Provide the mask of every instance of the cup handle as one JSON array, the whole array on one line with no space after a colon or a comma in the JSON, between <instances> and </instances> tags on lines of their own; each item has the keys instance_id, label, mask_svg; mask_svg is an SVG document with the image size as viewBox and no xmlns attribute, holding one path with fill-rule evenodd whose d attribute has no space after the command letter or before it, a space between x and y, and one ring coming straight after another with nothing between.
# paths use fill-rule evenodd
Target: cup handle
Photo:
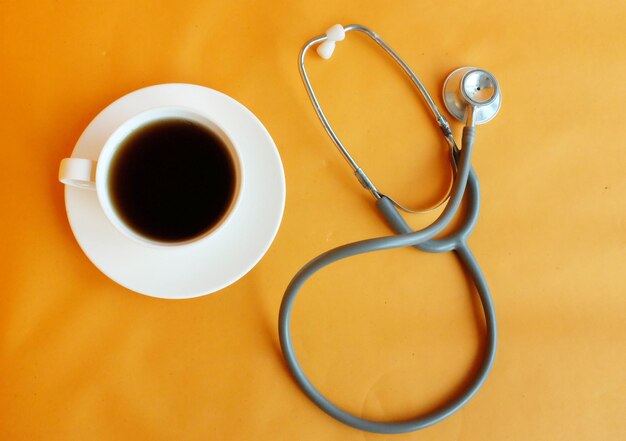
<instances>
[{"instance_id":1,"label":"cup handle","mask_svg":"<svg viewBox=\"0 0 626 441\"><path fill-rule=\"evenodd\" d=\"M66 185L81 188L86 188L95 190L95 178L96 162L87 159L75 158L65 158L60 162L59 173L59 181Z\"/></svg>"}]
</instances>

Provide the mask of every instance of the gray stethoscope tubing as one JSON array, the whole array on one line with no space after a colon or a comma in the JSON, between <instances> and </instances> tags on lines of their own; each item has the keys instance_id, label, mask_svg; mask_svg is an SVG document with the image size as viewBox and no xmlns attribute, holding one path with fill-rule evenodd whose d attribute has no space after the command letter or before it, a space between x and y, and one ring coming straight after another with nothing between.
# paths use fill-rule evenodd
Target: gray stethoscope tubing
<instances>
[{"instance_id":1,"label":"gray stethoscope tubing","mask_svg":"<svg viewBox=\"0 0 626 441\"><path fill-rule=\"evenodd\" d=\"M478 264L467 245L467 238L475 226L479 210L479 187L477 178L470 161L474 142L475 127L464 127L461 150L456 149L453 138L451 144L454 162L458 169L450 194L448 203L438 218L430 226L414 232L403 219L393 201L385 195L373 193L374 186L368 188L359 175L359 168L340 143L325 117L311 89L307 86L313 104L328 133L352 166L360 182L376 196L376 206L386 220L398 235L364 240L341 246L326 252L306 264L296 275L287 288L281 304L279 316L279 333L281 347L288 367L299 386L310 399L327 414L344 423L361 430L387 434L415 431L439 422L461 408L477 391L484 382L492 366L496 351L497 333L494 305L486 282ZM370 421L353 415L333 404L314 387L303 372L296 358L290 334L290 320L292 308L299 290L312 275L324 267L336 261L359 254L408 246L412 246L427 252L440 252L455 251L461 262L467 270L475 285L483 308L486 326L486 345L481 365L471 381L461 393L445 405L419 417L405 421L391 422ZM454 232L443 238L434 239L453 219L463 198L467 186L468 207L461 226ZM402 60L373 32L359 25L349 25L344 30L358 30L370 36L409 72L416 85L422 85ZM439 126L443 127L439 118L445 120L424 88L417 86L433 111ZM325 36L317 37L306 44L300 55L302 69L305 51L313 44L325 40ZM306 85L308 81L305 71L301 70ZM447 138L446 130L441 128Z\"/></svg>"}]
</instances>

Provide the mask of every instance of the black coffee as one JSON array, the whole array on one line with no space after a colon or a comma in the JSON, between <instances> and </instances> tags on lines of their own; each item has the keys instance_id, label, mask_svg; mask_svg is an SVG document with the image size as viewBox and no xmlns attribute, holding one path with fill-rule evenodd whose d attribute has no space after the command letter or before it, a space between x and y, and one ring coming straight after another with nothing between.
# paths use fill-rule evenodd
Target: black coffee
<instances>
[{"instance_id":1,"label":"black coffee","mask_svg":"<svg viewBox=\"0 0 626 441\"><path fill-rule=\"evenodd\" d=\"M109 189L114 208L127 225L138 234L156 241L173 242L189 240L206 232L218 223L226 213L233 199L236 185L235 169L232 158L226 146L218 136L202 125L183 119L167 119L151 123L137 130L125 140L112 159L109 178Z\"/></svg>"}]
</instances>

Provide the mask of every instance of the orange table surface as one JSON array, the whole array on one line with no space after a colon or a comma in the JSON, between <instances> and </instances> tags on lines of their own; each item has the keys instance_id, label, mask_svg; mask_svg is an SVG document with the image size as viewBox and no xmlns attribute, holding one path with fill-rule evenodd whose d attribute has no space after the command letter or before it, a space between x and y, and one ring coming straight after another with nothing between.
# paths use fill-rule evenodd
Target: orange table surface
<instances>
[{"instance_id":1,"label":"orange table surface","mask_svg":"<svg viewBox=\"0 0 626 441\"><path fill-rule=\"evenodd\" d=\"M391 437L357 431L328 417L303 395L286 370L278 344L277 319L280 301L290 279L303 264L325 250L355 240L391 234L320 126L298 74L297 56L302 44L334 23L363 23L384 37L416 71L442 108L440 89L445 75L458 66L475 65L494 72L500 83L504 100L498 117L478 129L473 161L482 186L482 212L470 244L486 275L495 300L500 336L496 363L484 387L459 413L423 431L393 437L402 440L626 440L626 147L626 3L622 1L278 1L0 1L0 125L2 161L0 187L0 440L377 440ZM249 107L266 126L277 144L286 171L287 203L279 234L263 260L239 282L213 295L185 301L166 301L136 294L112 282L92 265L74 240L65 215L63 189L56 176L59 159L69 155L81 131L102 108L120 96L144 86L170 82L194 83L220 90ZM465 385L483 353L484 325L475 294L453 254L431 255L404 248L352 258L322 271L302 290L294 311L293 338L302 366L319 389L339 405L360 416L387 421L412 417L439 406ZM414 207L427 206L445 190L449 176L445 149L424 105L394 64L367 38L350 35L330 61L307 57L312 80L340 136L380 188ZM435 219L435 214L408 217L415 229Z\"/></svg>"}]
</instances>

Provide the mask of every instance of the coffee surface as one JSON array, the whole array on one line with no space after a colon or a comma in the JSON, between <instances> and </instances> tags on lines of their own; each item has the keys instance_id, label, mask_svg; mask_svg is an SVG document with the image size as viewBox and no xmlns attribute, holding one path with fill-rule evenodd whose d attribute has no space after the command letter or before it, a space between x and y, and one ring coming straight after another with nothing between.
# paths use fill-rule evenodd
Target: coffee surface
<instances>
[{"instance_id":1,"label":"coffee surface","mask_svg":"<svg viewBox=\"0 0 626 441\"><path fill-rule=\"evenodd\" d=\"M108 182L113 206L127 226L140 235L152 240L164 242L176 242L190 240L208 231L222 219L230 207L236 189L236 175L233 161L227 147L219 136L200 124L185 119L166 119L143 126L125 139L112 160Z\"/></svg>"}]
</instances>

